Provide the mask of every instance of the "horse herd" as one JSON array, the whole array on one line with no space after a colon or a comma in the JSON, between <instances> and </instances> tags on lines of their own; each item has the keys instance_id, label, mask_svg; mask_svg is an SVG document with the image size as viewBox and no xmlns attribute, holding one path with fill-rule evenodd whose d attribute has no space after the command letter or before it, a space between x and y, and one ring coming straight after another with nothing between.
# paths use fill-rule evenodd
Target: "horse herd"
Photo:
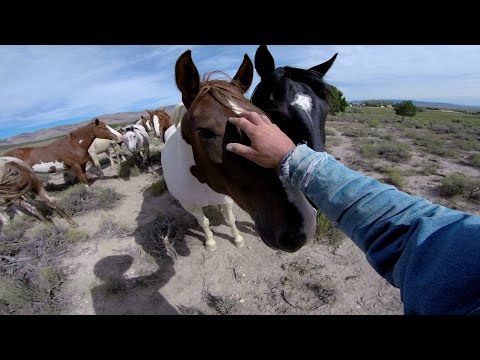
<instances>
[{"instance_id":1,"label":"horse herd","mask_svg":"<svg viewBox=\"0 0 480 360\"><path fill-rule=\"evenodd\" d=\"M264 168L225 149L226 144L233 142L249 145L248 137L227 120L245 111L254 111L265 114L296 143L305 143L315 150L324 152L325 138L325 122L329 109L329 89L323 78L334 62L337 54L327 61L308 69L289 67L275 67L274 59L266 46L262 45L255 52L255 67L247 54L232 80L211 79L214 72L208 74L201 80L189 50L180 55L175 64L175 79L183 101L175 107L171 117L163 110L149 111L149 118L142 116L138 122L116 131L98 119L45 146L17 148L8 151L0 159L0 196L10 203L25 207L35 215L46 221L28 202L28 192L37 195L75 227L75 222L59 208L45 190L35 174L71 170L81 182L88 186L85 170L86 164L90 159L102 175L97 155L110 148L117 153L117 160L122 159L118 144L123 141L130 152L150 160L148 131L165 142L161 155L162 171L169 191L197 220L205 234L207 250L214 251L217 245L201 207L217 204L221 205L226 222L231 228L235 246L241 247L245 243L236 226L232 209L233 201L250 215L263 242L270 247L289 252L298 251L313 235L316 228L316 211L298 189L292 188L283 182L274 170ZM249 100L244 95L252 83L255 69L261 80Z\"/></svg>"}]
</instances>

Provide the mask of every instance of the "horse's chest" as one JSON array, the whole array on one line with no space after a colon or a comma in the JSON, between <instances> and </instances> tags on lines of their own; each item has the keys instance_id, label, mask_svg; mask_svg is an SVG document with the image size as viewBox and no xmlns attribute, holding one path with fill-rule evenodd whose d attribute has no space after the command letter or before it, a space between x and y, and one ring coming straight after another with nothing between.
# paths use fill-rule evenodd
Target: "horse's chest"
<instances>
[{"instance_id":1,"label":"horse's chest","mask_svg":"<svg viewBox=\"0 0 480 360\"><path fill-rule=\"evenodd\" d=\"M67 168L66 167L63 161L58 161L54 160L56 161L42 162L32 165L33 170L37 173L53 173L65 170Z\"/></svg>"}]
</instances>

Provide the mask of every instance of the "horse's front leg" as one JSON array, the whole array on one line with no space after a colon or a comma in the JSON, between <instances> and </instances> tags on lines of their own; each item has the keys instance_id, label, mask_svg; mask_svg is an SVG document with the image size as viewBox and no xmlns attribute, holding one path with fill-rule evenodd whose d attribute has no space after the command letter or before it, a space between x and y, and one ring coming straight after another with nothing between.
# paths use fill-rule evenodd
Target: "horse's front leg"
<instances>
[{"instance_id":1,"label":"horse's front leg","mask_svg":"<svg viewBox=\"0 0 480 360\"><path fill-rule=\"evenodd\" d=\"M73 227L77 227L79 225L59 206L58 206L54 197L50 196L44 188L41 188L38 193L39 197L47 203L47 205L53 209L62 217Z\"/></svg>"},{"instance_id":2,"label":"horse's front leg","mask_svg":"<svg viewBox=\"0 0 480 360\"><path fill-rule=\"evenodd\" d=\"M205 246L207 251L217 251L217 244L213 238L213 234L209 227L209 220L204 214L202 209L198 207L189 207L191 208L184 207L187 211L191 213L196 219L198 223L202 228L205 234L206 239Z\"/></svg>"},{"instance_id":3,"label":"horse's front leg","mask_svg":"<svg viewBox=\"0 0 480 360\"><path fill-rule=\"evenodd\" d=\"M89 187L89 183L85 173L86 163L81 165L79 163L75 163L71 166L71 170L72 169L79 180L80 181L88 187Z\"/></svg>"},{"instance_id":4,"label":"horse's front leg","mask_svg":"<svg viewBox=\"0 0 480 360\"><path fill-rule=\"evenodd\" d=\"M92 160L100 175L101 176L103 177L104 175L103 171L99 162L97 154L94 150L90 151L90 149L88 152L90 157ZM84 169L81 170L85 171ZM113 166L113 163L112 164Z\"/></svg>"},{"instance_id":5,"label":"horse's front leg","mask_svg":"<svg viewBox=\"0 0 480 360\"><path fill-rule=\"evenodd\" d=\"M240 234L236 226L235 221L236 220L232 210L233 206L233 200L229 196L225 196L224 204L221 205L224 218L226 222L231 228L232 235L234 236L234 243L236 247L240 248L244 246L245 242L243 238Z\"/></svg>"},{"instance_id":6,"label":"horse's front leg","mask_svg":"<svg viewBox=\"0 0 480 360\"><path fill-rule=\"evenodd\" d=\"M14 204L20 207L25 209L33 215L44 222L49 225L54 225L52 220L48 219L39 212L37 208L36 208L25 200L23 196L22 197L17 199L13 201Z\"/></svg>"}]
</instances>

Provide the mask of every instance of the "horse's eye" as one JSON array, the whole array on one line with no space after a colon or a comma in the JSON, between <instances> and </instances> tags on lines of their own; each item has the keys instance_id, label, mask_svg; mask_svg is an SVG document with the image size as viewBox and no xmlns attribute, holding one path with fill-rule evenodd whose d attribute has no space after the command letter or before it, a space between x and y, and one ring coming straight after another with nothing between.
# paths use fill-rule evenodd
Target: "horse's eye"
<instances>
[{"instance_id":1,"label":"horse's eye","mask_svg":"<svg viewBox=\"0 0 480 360\"><path fill-rule=\"evenodd\" d=\"M200 128L202 129L198 129L198 133L202 138L207 139L211 139L215 137L216 136L213 132L208 129L204 128Z\"/></svg>"}]
</instances>

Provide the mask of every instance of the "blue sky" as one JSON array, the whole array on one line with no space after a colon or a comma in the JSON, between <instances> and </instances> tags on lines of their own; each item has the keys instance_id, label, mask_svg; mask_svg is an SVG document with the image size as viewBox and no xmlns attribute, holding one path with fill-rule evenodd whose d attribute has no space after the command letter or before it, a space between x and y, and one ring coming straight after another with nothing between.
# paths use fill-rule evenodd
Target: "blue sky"
<instances>
[{"instance_id":1,"label":"blue sky","mask_svg":"<svg viewBox=\"0 0 480 360\"><path fill-rule=\"evenodd\" d=\"M233 77L246 52L253 61L257 45L148 45L75 45L52 45L18 46L0 45L0 140L13 135L67 123L76 123L102 114L130 111L139 111L149 108L175 104L180 101L180 93L175 84L174 67L177 57L186 50L191 49L193 59L201 75L211 70L220 70ZM270 45L269 48L278 66L310 67L327 60L335 53L339 53L336 61L325 77L326 81L334 85L343 92L348 101L368 99L405 99L446 102L467 105L480 105L480 45L411 45ZM247 95L251 94L259 79L256 73L254 82Z\"/></svg>"}]
</instances>

